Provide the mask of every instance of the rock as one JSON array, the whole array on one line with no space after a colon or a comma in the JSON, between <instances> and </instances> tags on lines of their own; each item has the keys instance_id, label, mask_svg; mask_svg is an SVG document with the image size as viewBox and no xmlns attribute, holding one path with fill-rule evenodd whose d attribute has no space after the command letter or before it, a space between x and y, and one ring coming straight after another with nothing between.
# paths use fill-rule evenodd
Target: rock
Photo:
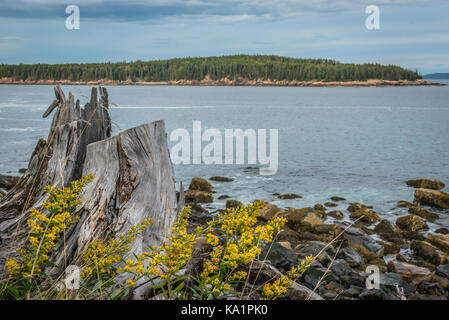
<instances>
[{"instance_id":1,"label":"rock","mask_svg":"<svg viewBox=\"0 0 449 320\"><path fill-rule=\"evenodd\" d=\"M230 182L235 181L233 180L235 179L226 177L218 176L212 176L214 177L210 177L209 180L219 182Z\"/></svg>"},{"instance_id":2,"label":"rock","mask_svg":"<svg viewBox=\"0 0 449 320\"><path fill-rule=\"evenodd\" d=\"M449 264L444 264L446 265L441 265L436 268L436 275L437 275L444 278L449 279Z\"/></svg>"},{"instance_id":3,"label":"rock","mask_svg":"<svg viewBox=\"0 0 449 320\"><path fill-rule=\"evenodd\" d=\"M327 209L326 207L321 204L315 204L314 209L314 210L319 211L326 211Z\"/></svg>"},{"instance_id":4,"label":"rock","mask_svg":"<svg viewBox=\"0 0 449 320\"><path fill-rule=\"evenodd\" d=\"M417 207L410 207L408 211L409 213L417 215L431 222L433 222L438 219L440 218L438 214L430 212L430 211Z\"/></svg>"},{"instance_id":5,"label":"rock","mask_svg":"<svg viewBox=\"0 0 449 320\"><path fill-rule=\"evenodd\" d=\"M408 296L416 292L416 291L413 286L412 286L408 283L402 279L402 278L399 274L390 272L391 273L381 273L380 275L379 284L381 288L384 288L389 290L393 292L397 292L396 286L400 287L398 288L404 290L404 296Z\"/></svg>"},{"instance_id":6,"label":"rock","mask_svg":"<svg viewBox=\"0 0 449 320\"><path fill-rule=\"evenodd\" d=\"M437 296L445 296L445 291L443 287L438 283L434 283L426 281L422 281L418 286L418 291L423 294L425 294Z\"/></svg>"},{"instance_id":7,"label":"rock","mask_svg":"<svg viewBox=\"0 0 449 320\"><path fill-rule=\"evenodd\" d=\"M331 270L337 277L349 276L353 273L353 271L349 264L343 259L337 259L332 263Z\"/></svg>"},{"instance_id":8,"label":"rock","mask_svg":"<svg viewBox=\"0 0 449 320\"><path fill-rule=\"evenodd\" d=\"M304 273L301 278L303 283L310 288L315 288L319 281L321 280L321 283L329 282L334 281L338 281L338 278L331 272L327 272L327 268L323 267L318 261L315 261Z\"/></svg>"},{"instance_id":9,"label":"rock","mask_svg":"<svg viewBox=\"0 0 449 320\"><path fill-rule=\"evenodd\" d=\"M381 220L375 227L374 229L377 234L382 235L395 233L395 231L393 227L388 220Z\"/></svg>"},{"instance_id":10,"label":"rock","mask_svg":"<svg viewBox=\"0 0 449 320\"><path fill-rule=\"evenodd\" d=\"M271 220L279 215L279 214L288 212L285 210L280 208L273 204L268 203L261 209L260 209L257 217L267 221Z\"/></svg>"},{"instance_id":11,"label":"rock","mask_svg":"<svg viewBox=\"0 0 449 320\"><path fill-rule=\"evenodd\" d=\"M444 209L449 209L449 194L441 191L426 189L418 188L420 189L415 189L414 198L415 202L421 205L427 205Z\"/></svg>"},{"instance_id":12,"label":"rock","mask_svg":"<svg viewBox=\"0 0 449 320\"><path fill-rule=\"evenodd\" d=\"M330 216L336 219L340 219L344 218L344 214L340 211L338 210L333 210L335 211L331 211L327 213Z\"/></svg>"},{"instance_id":13,"label":"rock","mask_svg":"<svg viewBox=\"0 0 449 320\"><path fill-rule=\"evenodd\" d=\"M395 296L387 293L382 290L378 289L365 289L359 296L360 301L361 300L398 300L400 299Z\"/></svg>"},{"instance_id":14,"label":"rock","mask_svg":"<svg viewBox=\"0 0 449 320\"><path fill-rule=\"evenodd\" d=\"M209 193L201 191L192 190L188 190L184 192L185 197L185 201L188 203L212 203L214 200L213 195Z\"/></svg>"},{"instance_id":15,"label":"rock","mask_svg":"<svg viewBox=\"0 0 449 320\"><path fill-rule=\"evenodd\" d=\"M334 224L326 224L322 223L324 224L318 224L314 226L314 233L319 234L327 233L328 234L333 236L337 236L343 229L341 226Z\"/></svg>"},{"instance_id":16,"label":"rock","mask_svg":"<svg viewBox=\"0 0 449 320\"><path fill-rule=\"evenodd\" d=\"M213 189L212 185L205 179L197 177L194 177L191 181L190 185L189 186L189 190L195 190L209 192Z\"/></svg>"},{"instance_id":17,"label":"rock","mask_svg":"<svg viewBox=\"0 0 449 320\"><path fill-rule=\"evenodd\" d=\"M351 213L350 218L354 220L360 219L358 220L367 224L371 224L373 223L381 220L379 216L373 211L366 208L362 208L358 210Z\"/></svg>"},{"instance_id":18,"label":"rock","mask_svg":"<svg viewBox=\"0 0 449 320\"><path fill-rule=\"evenodd\" d=\"M410 215L401 217L396 220L396 225L403 230L411 232L413 232L421 230L429 229L429 228L425 221L417 215L412 214Z\"/></svg>"},{"instance_id":19,"label":"rock","mask_svg":"<svg viewBox=\"0 0 449 320\"><path fill-rule=\"evenodd\" d=\"M323 222L318 216L315 212L308 212L304 214L303 223L308 224L309 224L313 227L312 228L320 224L323 224Z\"/></svg>"},{"instance_id":20,"label":"rock","mask_svg":"<svg viewBox=\"0 0 449 320\"><path fill-rule=\"evenodd\" d=\"M228 199L231 197L227 195L222 195L218 197L218 200L223 200Z\"/></svg>"},{"instance_id":21,"label":"rock","mask_svg":"<svg viewBox=\"0 0 449 320\"><path fill-rule=\"evenodd\" d=\"M440 190L445 187L444 183L438 180L434 179L419 179L415 180L410 180L406 181L406 185L416 188L422 188L427 189Z\"/></svg>"},{"instance_id":22,"label":"rock","mask_svg":"<svg viewBox=\"0 0 449 320\"><path fill-rule=\"evenodd\" d=\"M334 207L338 206L338 204L331 202L326 202L325 205L327 207Z\"/></svg>"},{"instance_id":23,"label":"rock","mask_svg":"<svg viewBox=\"0 0 449 320\"><path fill-rule=\"evenodd\" d=\"M408 208L413 207L415 206L411 203L407 201L401 200L402 201L398 201L396 205L398 207L403 207Z\"/></svg>"},{"instance_id":24,"label":"rock","mask_svg":"<svg viewBox=\"0 0 449 320\"><path fill-rule=\"evenodd\" d=\"M409 263L396 261L389 261L388 266L390 271L400 274L402 278L406 280L406 281L418 283L423 279L431 274L431 273L428 269L414 265Z\"/></svg>"},{"instance_id":25,"label":"rock","mask_svg":"<svg viewBox=\"0 0 449 320\"><path fill-rule=\"evenodd\" d=\"M415 294L408 297L408 300L421 300L426 301L433 300L431 301L447 300L447 298L443 296L438 296L422 294Z\"/></svg>"},{"instance_id":26,"label":"rock","mask_svg":"<svg viewBox=\"0 0 449 320\"><path fill-rule=\"evenodd\" d=\"M26 173L27 169L28 168L20 168L18 171L18 173L23 175L24 174Z\"/></svg>"},{"instance_id":27,"label":"rock","mask_svg":"<svg viewBox=\"0 0 449 320\"><path fill-rule=\"evenodd\" d=\"M424 241L414 240L413 240L410 245L411 250L418 256L427 261L435 265L438 265L445 262L446 260L445 256L435 247L429 243Z\"/></svg>"},{"instance_id":28,"label":"rock","mask_svg":"<svg viewBox=\"0 0 449 320\"><path fill-rule=\"evenodd\" d=\"M278 196L278 198L283 200L288 199L297 199L302 198L302 196L295 194L289 193L291 194L283 194Z\"/></svg>"},{"instance_id":29,"label":"rock","mask_svg":"<svg viewBox=\"0 0 449 320\"><path fill-rule=\"evenodd\" d=\"M400 252L400 246L397 244L388 241L386 242L377 242L384 246L384 254L388 255L389 254L396 254Z\"/></svg>"},{"instance_id":30,"label":"rock","mask_svg":"<svg viewBox=\"0 0 449 320\"><path fill-rule=\"evenodd\" d=\"M292 246L290 242L286 241L278 241L277 243L283 247L288 249L291 250L292 250Z\"/></svg>"},{"instance_id":31,"label":"rock","mask_svg":"<svg viewBox=\"0 0 449 320\"><path fill-rule=\"evenodd\" d=\"M429 233L427 237L428 241L445 252L448 253L449 253L449 236L444 235L440 234L435 234Z\"/></svg>"},{"instance_id":32,"label":"rock","mask_svg":"<svg viewBox=\"0 0 449 320\"><path fill-rule=\"evenodd\" d=\"M449 234L449 229L445 228L440 228L435 231L437 233L446 235Z\"/></svg>"},{"instance_id":33,"label":"rock","mask_svg":"<svg viewBox=\"0 0 449 320\"><path fill-rule=\"evenodd\" d=\"M2 188L6 190L12 189L17 183L20 179L21 178L16 176L12 176L2 175L0 173L0 188Z\"/></svg>"},{"instance_id":34,"label":"rock","mask_svg":"<svg viewBox=\"0 0 449 320\"><path fill-rule=\"evenodd\" d=\"M335 254L335 250L332 245L327 246L326 242L316 241L310 241L307 243L298 245L295 249L299 254L305 257L311 255L315 257L317 261L318 261L324 265L326 265L330 263Z\"/></svg>"},{"instance_id":35,"label":"rock","mask_svg":"<svg viewBox=\"0 0 449 320\"><path fill-rule=\"evenodd\" d=\"M348 244L358 252L364 256L368 260L372 260L382 256L384 252L384 247L376 242L372 238L362 231L353 227L351 227L346 230L344 234L344 238L348 241Z\"/></svg>"},{"instance_id":36,"label":"rock","mask_svg":"<svg viewBox=\"0 0 449 320\"><path fill-rule=\"evenodd\" d=\"M269 260L272 265L277 268L282 269L285 271L289 271L293 267L297 266L299 263L298 257L296 255L291 249L288 249L276 242L269 244L265 245L260 256L261 260Z\"/></svg>"},{"instance_id":37,"label":"rock","mask_svg":"<svg viewBox=\"0 0 449 320\"><path fill-rule=\"evenodd\" d=\"M239 201L235 200L227 200L226 203L226 208L229 209L237 208L243 206L243 203Z\"/></svg>"},{"instance_id":38,"label":"rock","mask_svg":"<svg viewBox=\"0 0 449 320\"><path fill-rule=\"evenodd\" d=\"M301 234L285 226L284 226L277 235L276 237L276 241L283 242L288 242L293 246L291 247L296 247L301 240Z\"/></svg>"},{"instance_id":39,"label":"rock","mask_svg":"<svg viewBox=\"0 0 449 320\"><path fill-rule=\"evenodd\" d=\"M366 208L366 206L362 204L358 203L352 203L348 206L347 210L352 213L362 209Z\"/></svg>"},{"instance_id":40,"label":"rock","mask_svg":"<svg viewBox=\"0 0 449 320\"><path fill-rule=\"evenodd\" d=\"M358 267L362 265L364 261L363 257L356 250L349 246L342 249L338 252L337 258L343 259L352 267Z\"/></svg>"},{"instance_id":41,"label":"rock","mask_svg":"<svg viewBox=\"0 0 449 320\"><path fill-rule=\"evenodd\" d=\"M346 199L342 197L336 196L332 196L330 199L333 201L337 202L341 201L345 201Z\"/></svg>"}]
</instances>

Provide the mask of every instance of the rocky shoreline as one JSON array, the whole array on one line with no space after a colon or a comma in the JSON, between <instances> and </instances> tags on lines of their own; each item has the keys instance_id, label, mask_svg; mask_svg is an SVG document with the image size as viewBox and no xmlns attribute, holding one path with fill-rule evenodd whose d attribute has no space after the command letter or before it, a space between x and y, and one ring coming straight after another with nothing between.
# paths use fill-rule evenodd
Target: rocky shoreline
<instances>
[{"instance_id":1,"label":"rocky shoreline","mask_svg":"<svg viewBox=\"0 0 449 320\"><path fill-rule=\"evenodd\" d=\"M408 209L409 214L399 217L394 224L380 217L370 206L358 203L350 203L345 211L333 210L337 203L347 201L343 197L333 196L327 203L305 208L281 208L268 202L258 215L259 224L263 224L276 217L285 217L288 221L268 250L263 250L262 254L270 267L280 272L284 272L295 266L307 256L312 255L316 257L312 265L302 276L298 282L325 299L350 300L447 300L449 293L449 229L443 228L424 234L428 227L427 222L432 222L439 218L439 214L429 211L433 207L443 209L449 208L449 195L439 190L445 186L439 180L420 179L407 181L407 185L414 188L414 202L398 201L396 206ZM213 185L203 178L193 178L188 190L184 192L186 201L192 208L192 215L190 219L191 228L205 224L221 211L208 212L203 205L214 201ZM367 289L366 282L368 265L379 269L379 289ZM229 198L226 202L226 208L236 207L243 204ZM289 199L301 196L295 194L277 195L279 199ZM220 183L232 181L215 177L209 181ZM286 298L293 299L294 293L289 291ZM351 222L341 220L348 214ZM227 195L220 195L219 198L226 199Z\"/></svg>"},{"instance_id":2,"label":"rocky shoreline","mask_svg":"<svg viewBox=\"0 0 449 320\"><path fill-rule=\"evenodd\" d=\"M390 80L370 79L366 81L324 82L326 81L298 81L294 80L290 81L286 80L250 80L241 78L232 80L227 78L216 80L212 80L207 78L202 80L180 80L153 82L137 81L128 80L123 81L104 79L93 81L48 80L17 80L9 78L0 78L0 84L13 85L94 85L109 86L132 85L160 85L183 86L278 86L301 87L381 87L404 86L444 86L447 84L435 83L427 80L421 79L411 81L407 80L402 80L394 81Z\"/></svg>"}]
</instances>

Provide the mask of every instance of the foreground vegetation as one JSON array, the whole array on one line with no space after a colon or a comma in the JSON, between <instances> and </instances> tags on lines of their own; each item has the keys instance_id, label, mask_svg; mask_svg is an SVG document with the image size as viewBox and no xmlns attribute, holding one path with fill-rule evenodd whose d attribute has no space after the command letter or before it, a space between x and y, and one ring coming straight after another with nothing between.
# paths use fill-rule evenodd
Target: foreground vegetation
<instances>
[{"instance_id":1,"label":"foreground vegetation","mask_svg":"<svg viewBox=\"0 0 449 320\"><path fill-rule=\"evenodd\" d=\"M364 81L370 79L395 80L415 80L423 78L415 71L410 71L394 65L385 66L378 64L348 64L326 59L300 59L283 57L271 55L235 55L231 56L199 58L184 58L165 60L110 63L64 64L0 65L0 78L9 78L15 81L60 80L77 81L91 81L102 80L159 82L178 80L202 80L206 78L213 80L219 80L225 78L232 80L240 78L249 80L326 81Z\"/></svg>"},{"instance_id":2,"label":"foreground vegetation","mask_svg":"<svg viewBox=\"0 0 449 320\"><path fill-rule=\"evenodd\" d=\"M17 250L18 257L6 260L7 275L0 283L0 299L113 299L128 298L134 289L146 284L150 284L154 295L158 295L166 299L213 299L223 295L244 298L252 262L261 254L261 244L270 243L286 222L285 218L275 218L265 225L256 225L258 212L266 203L260 202L228 210L202 227L197 227L194 232L188 233L186 228L190 212L189 206L180 212L168 242L144 252L137 254L130 252L130 244L152 223L151 219L144 220L116 239L110 239L108 243L97 241L91 243L82 258L79 288L69 291L60 280L63 270L51 262L52 251L59 242L63 241L66 231L79 220L70 213L80 203L79 196L84 186L92 180L92 176L87 176L78 181L72 182L70 187L62 189L47 187L48 200L43 203L43 210L32 209L27 223L30 228L25 244ZM264 299L275 299L281 297L293 283L311 264L313 257L308 257L286 274L255 289L252 285L250 290L257 290ZM210 255L205 259L200 272L192 274L183 274L182 270L192 257L192 251L200 238L205 240L210 249ZM60 277L50 276L58 273Z\"/></svg>"}]
</instances>

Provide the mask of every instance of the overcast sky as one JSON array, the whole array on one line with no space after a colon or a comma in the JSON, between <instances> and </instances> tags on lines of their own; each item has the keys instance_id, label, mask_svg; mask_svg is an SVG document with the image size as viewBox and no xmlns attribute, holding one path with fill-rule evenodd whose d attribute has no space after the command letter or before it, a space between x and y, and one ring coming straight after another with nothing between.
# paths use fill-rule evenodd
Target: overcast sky
<instances>
[{"instance_id":1,"label":"overcast sky","mask_svg":"<svg viewBox=\"0 0 449 320\"><path fill-rule=\"evenodd\" d=\"M449 72L449 1L445 0L206 0L83 0L79 1L33 0L0 0L0 63L10 64L23 63L55 63L147 60L177 57L223 55L243 53L254 54L274 54L294 57L335 59L343 62L395 64L412 69L417 69L424 74L434 72ZM65 28L66 7L73 4L79 6L80 18L80 30L69 30ZM366 15L365 8L369 5L377 5L380 9L380 30L368 30L365 26Z\"/></svg>"}]
</instances>

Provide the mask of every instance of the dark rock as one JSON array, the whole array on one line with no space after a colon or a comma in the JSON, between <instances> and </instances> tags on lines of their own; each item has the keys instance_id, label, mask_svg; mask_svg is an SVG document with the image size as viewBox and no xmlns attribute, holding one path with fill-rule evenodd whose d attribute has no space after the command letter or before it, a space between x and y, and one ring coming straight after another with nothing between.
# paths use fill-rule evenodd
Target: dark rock
<instances>
[{"instance_id":1,"label":"dark rock","mask_svg":"<svg viewBox=\"0 0 449 320\"><path fill-rule=\"evenodd\" d=\"M432 295L437 296L445 296L445 290L443 289L439 283L434 283L426 281L422 281L418 286L418 291L422 294Z\"/></svg>"},{"instance_id":2,"label":"dark rock","mask_svg":"<svg viewBox=\"0 0 449 320\"><path fill-rule=\"evenodd\" d=\"M189 186L189 190L195 190L209 192L213 189L212 185L205 179L197 177L194 177L191 181L190 185Z\"/></svg>"},{"instance_id":3,"label":"dark rock","mask_svg":"<svg viewBox=\"0 0 449 320\"><path fill-rule=\"evenodd\" d=\"M448 253L449 253L449 236L440 234L435 234L429 233L427 237L428 241L445 252Z\"/></svg>"},{"instance_id":4,"label":"dark rock","mask_svg":"<svg viewBox=\"0 0 449 320\"><path fill-rule=\"evenodd\" d=\"M356 298L359 297L359 296L364 289L364 288L352 285L342 293L343 296Z\"/></svg>"},{"instance_id":5,"label":"dark rock","mask_svg":"<svg viewBox=\"0 0 449 320\"><path fill-rule=\"evenodd\" d=\"M223 200L228 199L231 197L227 195L222 195L218 197L218 200Z\"/></svg>"},{"instance_id":6,"label":"dark rock","mask_svg":"<svg viewBox=\"0 0 449 320\"><path fill-rule=\"evenodd\" d=\"M384 249L384 254L396 254L400 252L400 246L394 243L390 242L386 241L388 242L385 242L379 243L384 246L385 250Z\"/></svg>"},{"instance_id":7,"label":"dark rock","mask_svg":"<svg viewBox=\"0 0 449 320\"><path fill-rule=\"evenodd\" d=\"M305 244L299 244L295 249L298 253L303 256L307 256L311 255L315 257L318 261L324 265L328 265L331 261L335 254L335 250L332 245L327 245L326 243L319 241L310 241Z\"/></svg>"},{"instance_id":8,"label":"dark rock","mask_svg":"<svg viewBox=\"0 0 449 320\"><path fill-rule=\"evenodd\" d=\"M282 242L286 241L290 243L291 243L292 247L296 247L299 243L301 240L301 234L285 226L284 226L282 230L278 233L276 237L276 241Z\"/></svg>"},{"instance_id":9,"label":"dark rock","mask_svg":"<svg viewBox=\"0 0 449 320\"><path fill-rule=\"evenodd\" d=\"M337 202L341 201L345 201L346 199L342 197L336 196L332 196L330 199L333 201Z\"/></svg>"},{"instance_id":10,"label":"dark rock","mask_svg":"<svg viewBox=\"0 0 449 320\"><path fill-rule=\"evenodd\" d=\"M321 211L326 211L327 209L326 207L321 204L315 204L314 209L314 210Z\"/></svg>"},{"instance_id":11,"label":"dark rock","mask_svg":"<svg viewBox=\"0 0 449 320\"><path fill-rule=\"evenodd\" d=\"M413 281L417 282L417 281L421 280L430 275L430 271L428 269L424 268L405 262L393 261L388 262L388 267L389 271L394 272L400 274L402 278L408 281Z\"/></svg>"},{"instance_id":12,"label":"dark rock","mask_svg":"<svg viewBox=\"0 0 449 320\"><path fill-rule=\"evenodd\" d=\"M416 292L416 291L413 286L408 283L402 279L402 278L399 274L390 272L391 273L381 273L379 278L379 284L381 289L387 289L393 292L397 292L397 288L403 290L405 296L408 296Z\"/></svg>"},{"instance_id":13,"label":"dark rock","mask_svg":"<svg viewBox=\"0 0 449 320\"><path fill-rule=\"evenodd\" d=\"M449 209L449 194L444 192L435 190L427 189L415 189L414 196L414 202L423 205L427 205L444 209Z\"/></svg>"},{"instance_id":14,"label":"dark rock","mask_svg":"<svg viewBox=\"0 0 449 320\"><path fill-rule=\"evenodd\" d=\"M401 200L402 201L398 201L396 205L398 206L396 207L403 207L408 208L413 207L415 206L411 203L407 201Z\"/></svg>"},{"instance_id":15,"label":"dark rock","mask_svg":"<svg viewBox=\"0 0 449 320\"><path fill-rule=\"evenodd\" d=\"M229 209L238 208L244 205L243 204L243 203L239 201L235 200L227 200L226 203L226 208Z\"/></svg>"},{"instance_id":16,"label":"dark rock","mask_svg":"<svg viewBox=\"0 0 449 320\"><path fill-rule=\"evenodd\" d=\"M352 267L358 267L362 265L363 263L363 257L356 250L351 247L348 246L340 250L337 256L339 258L343 259Z\"/></svg>"},{"instance_id":17,"label":"dark rock","mask_svg":"<svg viewBox=\"0 0 449 320\"><path fill-rule=\"evenodd\" d=\"M446 300L448 299L444 296L437 296L422 294L414 294L407 298L410 300L422 300L426 301L433 300Z\"/></svg>"},{"instance_id":18,"label":"dark rock","mask_svg":"<svg viewBox=\"0 0 449 320\"><path fill-rule=\"evenodd\" d=\"M18 171L19 174L23 174L26 173L27 169L28 168L20 168Z\"/></svg>"},{"instance_id":19,"label":"dark rock","mask_svg":"<svg viewBox=\"0 0 449 320\"><path fill-rule=\"evenodd\" d=\"M350 266L345 260L341 259L337 259L332 263L331 270L337 277L341 277L350 275L354 272L353 271Z\"/></svg>"},{"instance_id":20,"label":"dark rock","mask_svg":"<svg viewBox=\"0 0 449 320\"><path fill-rule=\"evenodd\" d=\"M403 230L408 231L414 232L416 231L428 229L428 225L426 223L423 219L416 215L411 214L411 215L401 217L396 220L396 225Z\"/></svg>"},{"instance_id":21,"label":"dark rock","mask_svg":"<svg viewBox=\"0 0 449 320\"><path fill-rule=\"evenodd\" d=\"M262 260L269 260L274 267L282 269L288 271L293 267L297 266L299 263L298 257L296 255L293 251L275 242L275 243L265 245L260 256Z\"/></svg>"},{"instance_id":22,"label":"dark rock","mask_svg":"<svg viewBox=\"0 0 449 320\"><path fill-rule=\"evenodd\" d=\"M445 228L440 228L438 229L434 232L445 235L449 234L449 229Z\"/></svg>"},{"instance_id":23,"label":"dark rock","mask_svg":"<svg viewBox=\"0 0 449 320\"><path fill-rule=\"evenodd\" d=\"M414 240L413 240L410 245L411 250L418 256L427 261L435 265L439 265L444 257L439 253L438 249L429 243L424 241Z\"/></svg>"},{"instance_id":24,"label":"dark rock","mask_svg":"<svg viewBox=\"0 0 449 320\"><path fill-rule=\"evenodd\" d=\"M364 300L398 300L400 299L395 296L387 293L382 290L378 289L366 289L359 295L359 299Z\"/></svg>"},{"instance_id":25,"label":"dark rock","mask_svg":"<svg viewBox=\"0 0 449 320\"><path fill-rule=\"evenodd\" d=\"M445 187L444 183L438 180L434 179L419 179L415 180L410 180L406 181L406 185L416 188L421 188L428 189L439 190Z\"/></svg>"},{"instance_id":26,"label":"dark rock","mask_svg":"<svg viewBox=\"0 0 449 320\"><path fill-rule=\"evenodd\" d=\"M352 203L348 206L347 210L352 213L362 209L365 209L366 207L365 205L358 203Z\"/></svg>"},{"instance_id":27,"label":"dark rock","mask_svg":"<svg viewBox=\"0 0 449 320\"><path fill-rule=\"evenodd\" d=\"M280 208L273 204L268 203L261 209L260 209L257 217L266 221L267 221L271 220L280 215L288 212L285 210Z\"/></svg>"},{"instance_id":28,"label":"dark rock","mask_svg":"<svg viewBox=\"0 0 449 320\"><path fill-rule=\"evenodd\" d=\"M431 222L433 222L438 219L440 218L438 214L430 212L430 211L417 207L410 207L408 211L409 211L409 213L417 215Z\"/></svg>"},{"instance_id":29,"label":"dark rock","mask_svg":"<svg viewBox=\"0 0 449 320\"><path fill-rule=\"evenodd\" d=\"M328 215L332 217L337 219L341 219L344 218L344 214L340 211L339 210L336 210L328 212Z\"/></svg>"},{"instance_id":30,"label":"dark rock","mask_svg":"<svg viewBox=\"0 0 449 320\"><path fill-rule=\"evenodd\" d=\"M209 180L219 182L230 182L235 181L233 180L235 179L226 177L218 176L212 176L214 177L210 177Z\"/></svg>"},{"instance_id":31,"label":"dark rock","mask_svg":"<svg viewBox=\"0 0 449 320\"><path fill-rule=\"evenodd\" d=\"M355 228L351 227L346 230L344 234L344 238L348 241L349 246L350 246L363 255L367 260L371 260L382 256L384 252L384 247L376 242L372 238L362 231Z\"/></svg>"},{"instance_id":32,"label":"dark rock","mask_svg":"<svg viewBox=\"0 0 449 320\"><path fill-rule=\"evenodd\" d=\"M338 204L331 202L326 202L324 205L327 207L334 207L338 206Z\"/></svg>"},{"instance_id":33,"label":"dark rock","mask_svg":"<svg viewBox=\"0 0 449 320\"><path fill-rule=\"evenodd\" d=\"M446 265L441 265L436 268L436 275L437 275L444 278L449 279L449 264L444 264Z\"/></svg>"},{"instance_id":34,"label":"dark rock","mask_svg":"<svg viewBox=\"0 0 449 320\"><path fill-rule=\"evenodd\" d=\"M19 180L21 178L16 176L12 176L2 175L0 173L0 188L2 188L8 190L13 188Z\"/></svg>"},{"instance_id":35,"label":"dark rock","mask_svg":"<svg viewBox=\"0 0 449 320\"><path fill-rule=\"evenodd\" d=\"M295 194L281 194L283 195L279 195L278 198L283 200L288 199L297 199L302 198L302 196Z\"/></svg>"}]
</instances>

